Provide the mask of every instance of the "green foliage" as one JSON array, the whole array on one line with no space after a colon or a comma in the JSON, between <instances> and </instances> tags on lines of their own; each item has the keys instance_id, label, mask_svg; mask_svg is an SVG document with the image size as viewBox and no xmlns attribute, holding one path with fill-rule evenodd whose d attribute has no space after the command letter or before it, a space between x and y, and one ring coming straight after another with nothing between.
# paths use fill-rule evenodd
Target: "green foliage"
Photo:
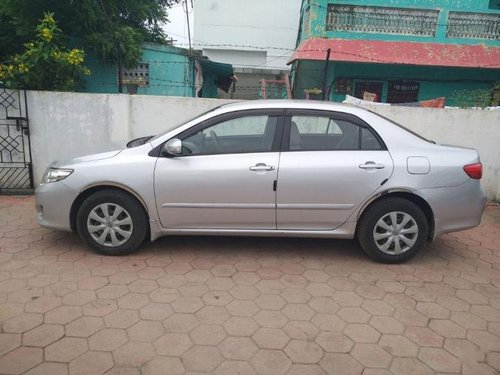
<instances>
[{"instance_id":1,"label":"green foliage","mask_svg":"<svg viewBox=\"0 0 500 375\"><path fill-rule=\"evenodd\" d=\"M84 57L84 51L76 48L69 50L62 47L60 40L61 31L58 27L52 13L45 13L43 19L36 27L36 39L24 44L24 51L8 59L6 64L0 64L0 79L7 88L21 88L37 90L49 90L68 91L73 90L80 82L80 77L91 72L83 65Z\"/></svg>"},{"instance_id":2,"label":"green foliage","mask_svg":"<svg viewBox=\"0 0 500 375\"><path fill-rule=\"evenodd\" d=\"M485 108L494 105L498 105L498 97L495 104L495 96L498 96L498 92L500 89L500 83L497 82L492 88L488 89L460 90L456 90L452 95L452 99L458 107L463 108L474 107Z\"/></svg>"},{"instance_id":3,"label":"green foliage","mask_svg":"<svg viewBox=\"0 0 500 375\"><path fill-rule=\"evenodd\" d=\"M500 82L496 82L492 90L492 101L491 105L494 106L500 106Z\"/></svg>"},{"instance_id":4,"label":"green foliage","mask_svg":"<svg viewBox=\"0 0 500 375\"><path fill-rule=\"evenodd\" d=\"M54 13L65 36L74 45L96 53L102 61L111 64L115 64L120 54L125 66L134 66L138 62L141 52L140 47L143 42L163 42L165 38L161 25L167 21L167 8L180 0L26 0L0 0L0 61L4 60L7 56L19 51L19 47L34 37L32 29L44 12L50 11Z\"/></svg>"}]
</instances>

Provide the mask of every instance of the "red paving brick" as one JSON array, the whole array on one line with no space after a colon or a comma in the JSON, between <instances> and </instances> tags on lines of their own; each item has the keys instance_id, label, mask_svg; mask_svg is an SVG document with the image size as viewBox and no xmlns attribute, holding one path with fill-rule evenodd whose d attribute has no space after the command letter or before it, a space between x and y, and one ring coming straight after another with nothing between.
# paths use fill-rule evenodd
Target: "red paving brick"
<instances>
[{"instance_id":1,"label":"red paving brick","mask_svg":"<svg viewBox=\"0 0 500 375\"><path fill-rule=\"evenodd\" d=\"M1 197L0 204L0 374L154 374L158 373L273 374L429 374L441 372L456 374L498 374L500 364L500 207L489 205L480 226L471 230L445 235L430 244L415 258L403 265L375 264L364 255L353 241L305 239L174 237L161 239L126 257L104 257L85 248L76 235L41 228L36 224L33 197Z\"/></svg>"}]
</instances>

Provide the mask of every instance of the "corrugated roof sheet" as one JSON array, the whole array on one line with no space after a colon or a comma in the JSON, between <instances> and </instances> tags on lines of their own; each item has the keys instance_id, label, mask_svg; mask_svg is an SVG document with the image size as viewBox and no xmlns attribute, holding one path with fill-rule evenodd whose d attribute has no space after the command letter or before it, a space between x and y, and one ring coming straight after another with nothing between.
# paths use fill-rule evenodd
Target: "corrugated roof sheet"
<instances>
[{"instance_id":1,"label":"corrugated roof sheet","mask_svg":"<svg viewBox=\"0 0 500 375\"><path fill-rule=\"evenodd\" d=\"M336 61L367 63L432 66L495 69L500 69L500 48L481 45L446 44L413 42L335 39L313 38L305 41L298 47L289 60L289 64L296 60L326 60L326 50L331 49L330 61Z\"/></svg>"}]
</instances>

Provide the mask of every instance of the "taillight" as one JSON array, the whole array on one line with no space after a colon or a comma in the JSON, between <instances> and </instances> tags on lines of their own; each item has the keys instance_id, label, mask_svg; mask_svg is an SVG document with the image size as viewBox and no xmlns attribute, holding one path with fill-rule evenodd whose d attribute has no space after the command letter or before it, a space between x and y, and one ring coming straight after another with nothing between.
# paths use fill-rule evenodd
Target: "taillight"
<instances>
[{"instance_id":1,"label":"taillight","mask_svg":"<svg viewBox=\"0 0 500 375\"><path fill-rule=\"evenodd\" d=\"M482 175L482 164L480 163L476 163L472 164L466 165L463 168L467 175L472 178L475 179L481 179Z\"/></svg>"}]
</instances>

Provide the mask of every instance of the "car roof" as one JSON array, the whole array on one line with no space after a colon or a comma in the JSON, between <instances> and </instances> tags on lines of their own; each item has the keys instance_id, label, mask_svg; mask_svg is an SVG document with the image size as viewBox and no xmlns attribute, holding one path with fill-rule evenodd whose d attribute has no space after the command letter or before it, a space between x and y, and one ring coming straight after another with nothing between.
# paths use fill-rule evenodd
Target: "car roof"
<instances>
[{"instance_id":1,"label":"car roof","mask_svg":"<svg viewBox=\"0 0 500 375\"><path fill-rule=\"evenodd\" d=\"M409 139L408 144L414 142L415 138L420 139L427 143L428 141L405 128L391 120L386 119L373 111L351 104L338 103L309 100L299 100L275 99L273 100L261 100L231 101L214 108L176 128L167 131L153 138L150 142L153 148L157 146L171 136L187 129L195 123L207 120L216 116L234 112L243 111L264 109L297 109L339 112L353 115L358 117L376 130L385 141L383 134L392 134L391 137L397 136L399 144L405 139Z\"/></svg>"},{"instance_id":2,"label":"car roof","mask_svg":"<svg viewBox=\"0 0 500 375\"><path fill-rule=\"evenodd\" d=\"M255 109L269 109L273 108L284 109L306 109L327 110L351 112L358 110L365 111L362 109L349 104L345 104L328 102L309 100L296 100L276 99L274 100L259 100L237 101L225 104L219 107L222 110L233 111Z\"/></svg>"}]
</instances>

